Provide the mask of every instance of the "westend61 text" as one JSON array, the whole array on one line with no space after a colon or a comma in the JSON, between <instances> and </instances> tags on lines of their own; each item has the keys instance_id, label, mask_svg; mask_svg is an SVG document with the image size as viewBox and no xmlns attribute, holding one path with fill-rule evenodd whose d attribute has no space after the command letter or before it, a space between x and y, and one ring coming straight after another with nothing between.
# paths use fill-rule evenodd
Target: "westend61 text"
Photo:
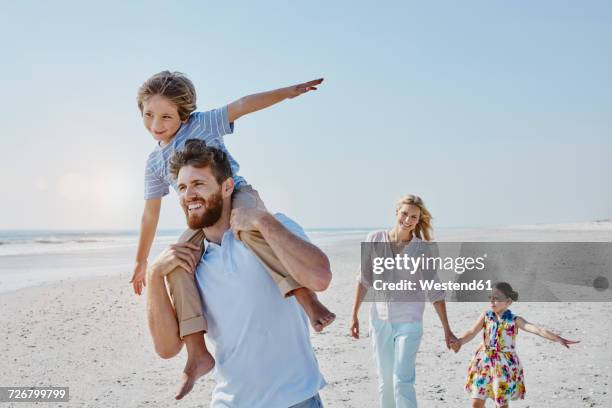
<instances>
[{"instance_id":1,"label":"westend61 text","mask_svg":"<svg viewBox=\"0 0 612 408\"><path fill-rule=\"evenodd\" d=\"M372 259L372 269L375 274L381 274L388 270L407 270L410 274L414 274L419 268L429 270L451 270L458 274L475 269L481 271L485 268L484 261L487 255L485 254L481 257L427 257L423 254L418 257L412 257L407 254L399 255L399 254L394 257L377 257Z\"/></svg>"},{"instance_id":2,"label":"westend61 text","mask_svg":"<svg viewBox=\"0 0 612 408\"><path fill-rule=\"evenodd\" d=\"M417 290L426 291L436 290L453 291L473 291L492 290L491 280L476 280L469 282L452 282L454 281L441 282L433 280L418 280L419 286L416 281L403 280L396 282L386 282L382 280L375 280L373 283L373 288L378 291L413 291Z\"/></svg>"}]
</instances>

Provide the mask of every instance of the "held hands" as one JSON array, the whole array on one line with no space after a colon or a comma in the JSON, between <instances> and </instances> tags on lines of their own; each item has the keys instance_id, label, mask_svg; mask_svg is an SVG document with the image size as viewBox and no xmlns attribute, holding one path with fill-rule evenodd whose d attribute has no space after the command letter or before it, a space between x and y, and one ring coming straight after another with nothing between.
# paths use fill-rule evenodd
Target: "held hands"
<instances>
[{"instance_id":1,"label":"held hands","mask_svg":"<svg viewBox=\"0 0 612 408\"><path fill-rule=\"evenodd\" d=\"M189 273L194 273L201 253L201 249L198 245L188 242L173 244L166 248L155 260L152 264L149 272L155 276L162 277L173 271L176 267L180 267Z\"/></svg>"},{"instance_id":2,"label":"held hands","mask_svg":"<svg viewBox=\"0 0 612 408\"><path fill-rule=\"evenodd\" d=\"M135 295L141 295L143 286L146 286L146 279L147 261L145 260L140 262L136 262L134 269L133 275L130 281L133 287Z\"/></svg>"},{"instance_id":3,"label":"held hands","mask_svg":"<svg viewBox=\"0 0 612 408\"><path fill-rule=\"evenodd\" d=\"M322 83L324 78L318 79L303 83L287 87L287 91L288 93L286 97L290 99L310 91L317 90L316 86Z\"/></svg>"},{"instance_id":4,"label":"held hands","mask_svg":"<svg viewBox=\"0 0 612 408\"><path fill-rule=\"evenodd\" d=\"M445 332L445 341L447 348L447 349L451 349L456 353L458 352L461 347L461 341L454 335L452 331L449 330Z\"/></svg>"}]
</instances>

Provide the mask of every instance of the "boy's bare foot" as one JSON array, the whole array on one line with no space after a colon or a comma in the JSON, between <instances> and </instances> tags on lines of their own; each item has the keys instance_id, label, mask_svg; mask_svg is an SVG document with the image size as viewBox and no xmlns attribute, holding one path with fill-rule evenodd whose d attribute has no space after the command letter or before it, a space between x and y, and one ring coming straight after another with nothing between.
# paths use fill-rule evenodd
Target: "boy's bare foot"
<instances>
[{"instance_id":1,"label":"boy's bare foot","mask_svg":"<svg viewBox=\"0 0 612 408\"><path fill-rule=\"evenodd\" d=\"M304 310L309 318L311 325L316 332L321 332L324 328L332 323L335 319L336 315L327 309L318 299L314 292L306 288L298 288L293 291L293 294Z\"/></svg>"},{"instance_id":2,"label":"boy's bare foot","mask_svg":"<svg viewBox=\"0 0 612 408\"><path fill-rule=\"evenodd\" d=\"M215 363L214 359L210 353L206 351L207 352L197 357L188 357L188 359L183 373L181 379L181 383L178 391L175 397L178 401L181 399L191 391L196 381L214 368Z\"/></svg>"},{"instance_id":3,"label":"boy's bare foot","mask_svg":"<svg viewBox=\"0 0 612 408\"><path fill-rule=\"evenodd\" d=\"M203 332L197 332L182 337L186 346L188 356L185 368L181 378L181 384L175 396L177 400L181 399L191 391L195 383L198 379L212 370L215 365L215 360L208 350L205 343Z\"/></svg>"}]
</instances>

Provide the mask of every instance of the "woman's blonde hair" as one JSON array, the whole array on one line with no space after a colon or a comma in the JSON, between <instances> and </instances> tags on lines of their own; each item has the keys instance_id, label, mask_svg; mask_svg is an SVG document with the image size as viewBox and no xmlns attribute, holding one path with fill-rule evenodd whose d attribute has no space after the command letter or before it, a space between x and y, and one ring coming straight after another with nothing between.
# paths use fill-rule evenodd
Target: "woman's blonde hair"
<instances>
[{"instance_id":1,"label":"woman's blonde hair","mask_svg":"<svg viewBox=\"0 0 612 408\"><path fill-rule=\"evenodd\" d=\"M410 194L399 199L396 204L396 213L402 205L416 205L420 210L420 215L418 224L415 228L414 233L417 237L426 241L431 241L433 238L432 216L426 207L422 199L418 196Z\"/></svg>"},{"instance_id":2,"label":"woman's blonde hair","mask_svg":"<svg viewBox=\"0 0 612 408\"><path fill-rule=\"evenodd\" d=\"M145 81L138 90L137 103L142 114L144 102L154 95L160 95L166 98L176 106L181 121L187 120L192 112L196 110L196 94L194 85L185 75L179 72L162 71L154 75Z\"/></svg>"}]
</instances>

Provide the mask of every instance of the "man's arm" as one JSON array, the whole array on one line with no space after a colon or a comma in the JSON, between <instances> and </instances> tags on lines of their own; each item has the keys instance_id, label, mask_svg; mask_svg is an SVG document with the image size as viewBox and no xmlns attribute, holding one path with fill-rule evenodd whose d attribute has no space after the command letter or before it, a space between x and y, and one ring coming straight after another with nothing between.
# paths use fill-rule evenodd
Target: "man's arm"
<instances>
[{"instance_id":1,"label":"man's arm","mask_svg":"<svg viewBox=\"0 0 612 408\"><path fill-rule=\"evenodd\" d=\"M228 121L231 123L244 115L264 109L280 102L286 99L290 99L310 91L318 89L315 87L323 82L323 78L318 79L303 83L266 92L245 96L233 102L228 105Z\"/></svg>"},{"instance_id":2,"label":"man's arm","mask_svg":"<svg viewBox=\"0 0 612 408\"><path fill-rule=\"evenodd\" d=\"M331 279L330 263L326 255L317 247L294 234L286 228L272 215L265 211L254 208L239 208L232 211L230 222L232 230L237 238L240 231L247 231L258 230L270 246L281 262L297 282L314 291L323 291L329 286Z\"/></svg>"},{"instance_id":3,"label":"man's arm","mask_svg":"<svg viewBox=\"0 0 612 408\"><path fill-rule=\"evenodd\" d=\"M172 245L161 253L151 265L147 272L147 318L156 353L163 358L170 358L176 355L182 347L182 341L179 335L179 329L175 310L168 295L165 283L165 276L178 266L193 273L197 264L196 254L199 250L198 246L189 242Z\"/></svg>"}]
</instances>

